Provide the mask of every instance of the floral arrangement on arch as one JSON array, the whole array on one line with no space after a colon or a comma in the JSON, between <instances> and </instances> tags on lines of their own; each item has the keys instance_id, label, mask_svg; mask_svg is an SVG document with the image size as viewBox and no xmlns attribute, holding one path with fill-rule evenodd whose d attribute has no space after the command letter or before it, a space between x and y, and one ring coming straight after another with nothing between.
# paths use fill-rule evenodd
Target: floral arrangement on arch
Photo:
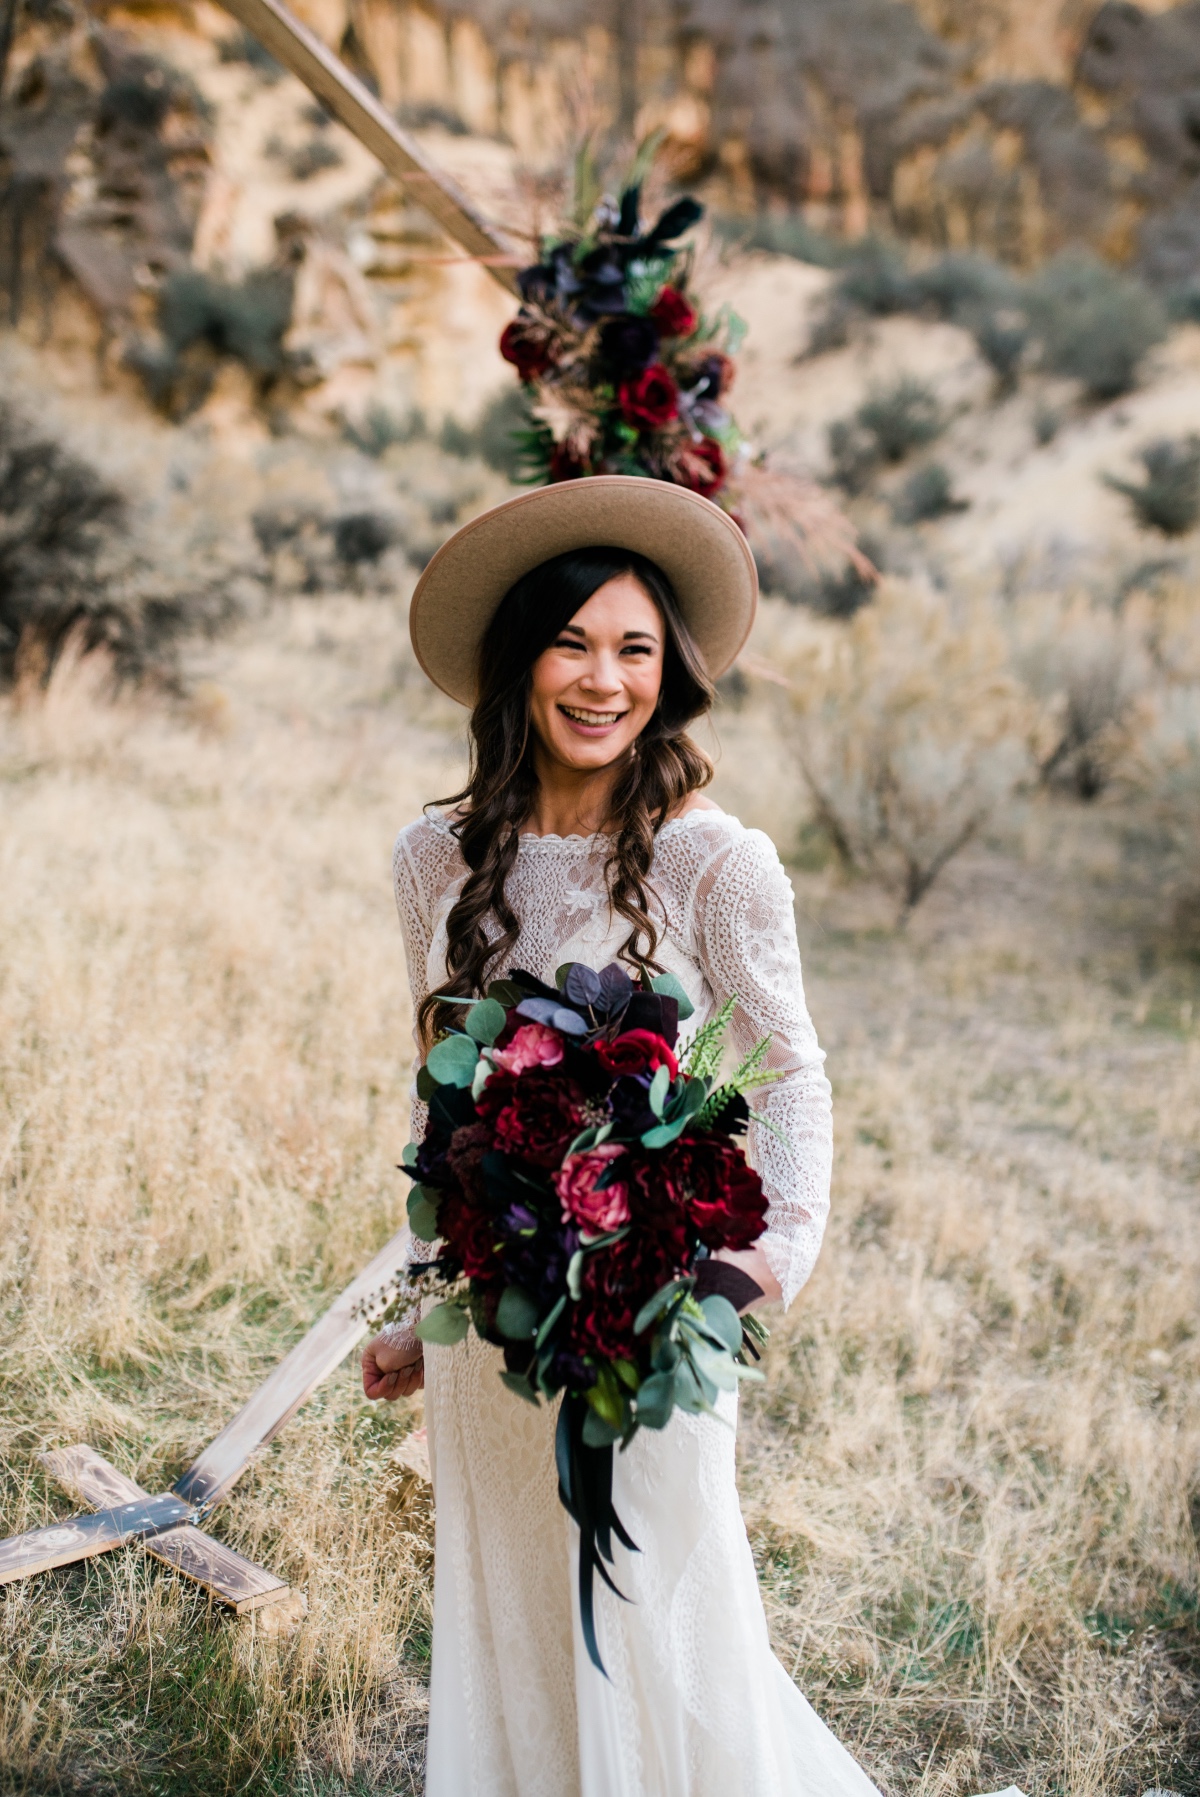
<instances>
[{"instance_id":1,"label":"floral arrangement on arch","mask_svg":"<svg viewBox=\"0 0 1200 1797\"><path fill-rule=\"evenodd\" d=\"M529 425L515 436L525 481L533 485L609 473L649 476L684 486L722 505L762 550L797 555L810 566L850 562L869 580L877 572L857 545L854 529L827 491L805 473L772 465L745 440L728 406L746 324L728 304L707 311L695 285L696 243L683 241L704 216L701 204L689 196L675 199L648 228L641 217L643 179L658 149L654 138L645 143L615 197L605 194L588 145L575 161L575 199L570 223L539 239L539 259L517 275L522 305L500 337L500 352L515 369L525 392Z\"/></svg>"},{"instance_id":2,"label":"floral arrangement on arch","mask_svg":"<svg viewBox=\"0 0 1200 1797\"><path fill-rule=\"evenodd\" d=\"M725 488L743 441L726 403L745 324L727 305L707 317L692 286L694 250L679 241L704 215L700 203L686 196L670 204L651 228L642 229L640 180L636 175L615 200L600 196L578 225L543 241L541 259L518 274L522 308L500 337L500 352L515 368L527 391L532 426L522 444L532 485L603 473L644 475L668 480L715 499Z\"/></svg>"}]
</instances>

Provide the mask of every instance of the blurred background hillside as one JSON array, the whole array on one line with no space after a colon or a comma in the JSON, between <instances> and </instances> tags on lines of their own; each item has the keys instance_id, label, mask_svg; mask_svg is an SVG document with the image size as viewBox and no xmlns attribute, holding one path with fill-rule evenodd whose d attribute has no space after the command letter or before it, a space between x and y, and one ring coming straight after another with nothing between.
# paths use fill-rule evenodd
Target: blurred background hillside
<instances>
[{"instance_id":1,"label":"blurred background hillside","mask_svg":"<svg viewBox=\"0 0 1200 1797\"><path fill-rule=\"evenodd\" d=\"M572 152L585 131L619 163L649 131L663 134L651 198L692 191L705 201L696 286L748 322L730 403L756 454L813 480L850 521L873 570L760 528L761 618L713 716L717 800L773 836L793 874L810 1001L828 1053L840 1131L833 1223L812 1287L773 1332L768 1386L743 1411L742 1494L777 1651L890 1797L956 1797L1015 1781L1029 1797L1200 1796L1200 1098L1200 6L1081 0L726 0L597 7L306 0L296 8L492 220L530 248L561 214ZM416 575L455 526L513 491L523 399L496 343L516 301L447 240L327 113L217 6L0 0L0 1524L6 1534L68 1513L35 1451L85 1439L152 1490L166 1486L400 1219L411 1028L386 866L393 832L460 777L463 720L416 669L405 618ZM0 1591L0 1792L343 1797L418 1791L429 1642L431 1507L403 1452L421 1404L366 1408L347 1364L275 1442L212 1527L305 1592L308 1614L290 1634L228 1617L133 1551Z\"/></svg>"}]
</instances>

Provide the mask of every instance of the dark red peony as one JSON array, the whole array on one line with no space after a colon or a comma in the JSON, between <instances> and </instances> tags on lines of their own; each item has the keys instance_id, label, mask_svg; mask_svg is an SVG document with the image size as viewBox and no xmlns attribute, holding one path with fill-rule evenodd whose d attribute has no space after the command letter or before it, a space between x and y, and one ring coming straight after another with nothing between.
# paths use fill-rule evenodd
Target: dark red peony
<instances>
[{"instance_id":1,"label":"dark red peony","mask_svg":"<svg viewBox=\"0 0 1200 1797\"><path fill-rule=\"evenodd\" d=\"M722 446L713 439L704 438L700 442L688 444L675 460L671 472L676 483L687 487L705 497L713 497L724 484L728 471Z\"/></svg>"},{"instance_id":2,"label":"dark red peony","mask_svg":"<svg viewBox=\"0 0 1200 1797\"><path fill-rule=\"evenodd\" d=\"M527 383L534 381L550 367L554 359L553 343L548 330L528 318L519 315L505 327L500 339L499 346L502 356L516 367L521 381Z\"/></svg>"},{"instance_id":3,"label":"dark red peony","mask_svg":"<svg viewBox=\"0 0 1200 1797\"><path fill-rule=\"evenodd\" d=\"M480 1117L492 1125L496 1149L554 1171L561 1167L570 1143L583 1127L584 1093L574 1080L559 1076L557 1070L531 1071L518 1075L497 1071L489 1078L477 1106Z\"/></svg>"},{"instance_id":4,"label":"dark red peony","mask_svg":"<svg viewBox=\"0 0 1200 1797\"><path fill-rule=\"evenodd\" d=\"M673 420L678 414L678 392L672 376L661 363L653 363L634 379L621 384L618 395L622 413L627 423L642 429L658 429Z\"/></svg>"},{"instance_id":5,"label":"dark red peony","mask_svg":"<svg viewBox=\"0 0 1200 1797\"><path fill-rule=\"evenodd\" d=\"M698 315L686 297L674 287L664 286L649 314L665 337L688 337L694 332L698 323Z\"/></svg>"},{"instance_id":6,"label":"dark red peony","mask_svg":"<svg viewBox=\"0 0 1200 1797\"><path fill-rule=\"evenodd\" d=\"M681 1138L660 1156L654 1169L671 1199L685 1210L702 1241L711 1248L726 1246L737 1249L750 1247L764 1231L767 1201L760 1178L735 1145L719 1136L708 1135L695 1138Z\"/></svg>"},{"instance_id":7,"label":"dark red peony","mask_svg":"<svg viewBox=\"0 0 1200 1797\"><path fill-rule=\"evenodd\" d=\"M488 1211L460 1190L454 1189L443 1193L438 1209L438 1226L444 1239L460 1263L465 1274L472 1278L496 1276L500 1270L495 1220Z\"/></svg>"},{"instance_id":8,"label":"dark red peony","mask_svg":"<svg viewBox=\"0 0 1200 1797\"><path fill-rule=\"evenodd\" d=\"M644 1029L634 1029L625 1032L610 1042L602 1040L596 1046L597 1057L605 1068L615 1075L634 1075L655 1071L662 1065L667 1066L672 1081L678 1077L678 1061L672 1049L664 1039L654 1032Z\"/></svg>"},{"instance_id":9,"label":"dark red peony","mask_svg":"<svg viewBox=\"0 0 1200 1797\"><path fill-rule=\"evenodd\" d=\"M557 444L552 451L550 459L549 476L551 483L584 477L588 472L587 464L576 456L566 444Z\"/></svg>"}]
</instances>

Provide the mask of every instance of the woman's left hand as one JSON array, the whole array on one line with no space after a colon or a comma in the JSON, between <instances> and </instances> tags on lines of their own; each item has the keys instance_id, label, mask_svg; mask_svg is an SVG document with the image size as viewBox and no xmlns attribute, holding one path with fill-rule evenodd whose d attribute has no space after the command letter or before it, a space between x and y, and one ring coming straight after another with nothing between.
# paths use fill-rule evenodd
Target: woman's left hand
<instances>
[{"instance_id":1,"label":"woman's left hand","mask_svg":"<svg viewBox=\"0 0 1200 1797\"><path fill-rule=\"evenodd\" d=\"M370 1400L383 1399L389 1401L412 1394L424 1386L423 1344L413 1330L400 1331L386 1326L367 1346L362 1357L363 1394Z\"/></svg>"}]
</instances>

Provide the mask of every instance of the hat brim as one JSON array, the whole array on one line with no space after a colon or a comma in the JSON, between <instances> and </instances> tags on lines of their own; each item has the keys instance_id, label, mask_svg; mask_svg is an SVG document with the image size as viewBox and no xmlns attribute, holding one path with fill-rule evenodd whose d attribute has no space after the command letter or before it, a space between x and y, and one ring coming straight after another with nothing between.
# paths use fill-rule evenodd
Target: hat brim
<instances>
[{"instance_id":1,"label":"hat brim","mask_svg":"<svg viewBox=\"0 0 1200 1797\"><path fill-rule=\"evenodd\" d=\"M758 597L757 569L749 545L735 520L710 501L685 488L650 478L612 475L586 477L528 491L493 508L462 526L435 554L418 581L410 606L410 635L419 665L440 689L466 706L476 702L481 644L487 628L504 595L522 575L563 552L594 546L611 546L636 552L658 565L672 585L682 616L713 679L731 666L751 630Z\"/></svg>"}]
</instances>

